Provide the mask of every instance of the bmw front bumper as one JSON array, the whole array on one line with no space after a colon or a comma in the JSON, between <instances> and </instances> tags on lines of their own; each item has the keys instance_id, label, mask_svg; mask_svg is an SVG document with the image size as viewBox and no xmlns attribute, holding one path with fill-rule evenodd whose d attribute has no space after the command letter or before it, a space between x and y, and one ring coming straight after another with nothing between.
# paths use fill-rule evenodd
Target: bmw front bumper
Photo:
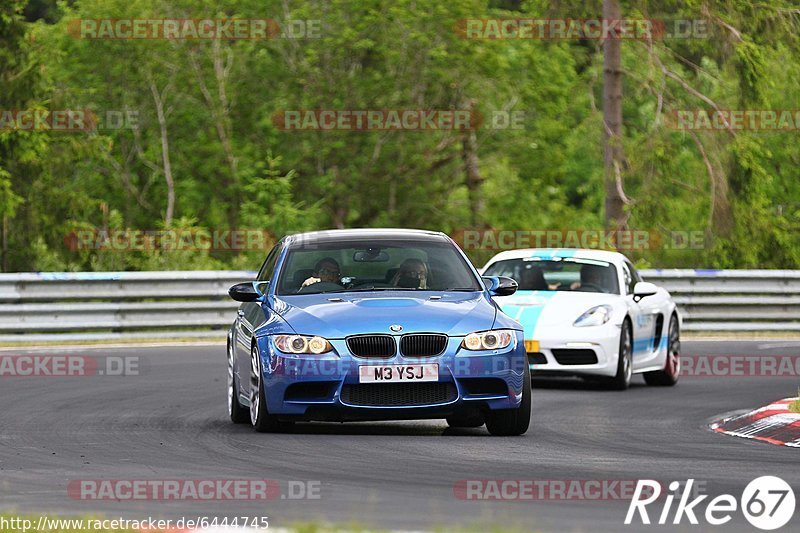
<instances>
[{"instance_id":1,"label":"bmw front bumper","mask_svg":"<svg viewBox=\"0 0 800 533\"><path fill-rule=\"evenodd\" d=\"M267 408L270 413L288 419L311 420L366 420L443 418L448 416L519 407L521 400L527 359L521 331L517 331L515 340L505 349L490 351L470 351L461 347L462 337L449 337L443 354L432 357L404 357L400 352L385 358L357 358L349 349L345 339L329 339L334 351L323 355L289 354L277 350L271 336L258 337L257 342L262 365ZM438 365L438 380L424 382L361 383L359 373L360 366L429 365ZM401 335L394 337L398 346Z\"/></svg>"}]
</instances>

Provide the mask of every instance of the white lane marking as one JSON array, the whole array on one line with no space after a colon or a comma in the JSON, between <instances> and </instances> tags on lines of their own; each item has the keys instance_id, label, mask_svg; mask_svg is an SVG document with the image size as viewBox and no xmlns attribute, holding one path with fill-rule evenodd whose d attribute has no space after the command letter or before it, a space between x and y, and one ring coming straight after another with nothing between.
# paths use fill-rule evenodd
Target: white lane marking
<instances>
[{"instance_id":1,"label":"white lane marking","mask_svg":"<svg viewBox=\"0 0 800 533\"><path fill-rule=\"evenodd\" d=\"M766 350L776 348L791 348L800 347L800 342L774 342L770 343L765 343L757 345L757 349L762 350Z\"/></svg>"}]
</instances>

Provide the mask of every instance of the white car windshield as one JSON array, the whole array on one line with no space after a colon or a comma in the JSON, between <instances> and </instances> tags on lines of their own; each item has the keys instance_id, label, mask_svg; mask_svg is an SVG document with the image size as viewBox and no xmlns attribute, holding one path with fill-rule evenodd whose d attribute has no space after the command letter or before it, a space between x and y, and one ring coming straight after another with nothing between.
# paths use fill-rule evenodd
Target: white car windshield
<instances>
[{"instance_id":1,"label":"white car windshield","mask_svg":"<svg viewBox=\"0 0 800 533\"><path fill-rule=\"evenodd\" d=\"M489 266L485 272L484 276L506 276L515 279L519 285L519 290L566 291L620 294L616 268L610 263L591 259L573 258L553 258L543 259L533 257L498 261Z\"/></svg>"}]
</instances>

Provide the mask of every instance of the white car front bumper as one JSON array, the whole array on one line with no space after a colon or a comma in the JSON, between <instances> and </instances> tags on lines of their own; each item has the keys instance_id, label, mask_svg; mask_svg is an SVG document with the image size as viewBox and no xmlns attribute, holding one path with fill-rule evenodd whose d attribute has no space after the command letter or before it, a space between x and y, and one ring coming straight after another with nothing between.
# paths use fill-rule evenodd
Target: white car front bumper
<instances>
[{"instance_id":1,"label":"white car front bumper","mask_svg":"<svg viewBox=\"0 0 800 533\"><path fill-rule=\"evenodd\" d=\"M602 326L579 328L560 328L556 331L540 334L538 339L526 339L526 349L532 376L554 373L563 374L592 375L613 377L617 371L620 328L612 324Z\"/></svg>"}]
</instances>

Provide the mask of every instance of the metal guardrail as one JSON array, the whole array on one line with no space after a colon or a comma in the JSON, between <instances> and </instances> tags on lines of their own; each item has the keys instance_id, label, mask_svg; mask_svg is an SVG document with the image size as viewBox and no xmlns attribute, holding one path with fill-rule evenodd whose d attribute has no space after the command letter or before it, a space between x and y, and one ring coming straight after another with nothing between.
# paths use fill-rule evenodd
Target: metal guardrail
<instances>
[{"instance_id":1,"label":"metal guardrail","mask_svg":"<svg viewBox=\"0 0 800 533\"><path fill-rule=\"evenodd\" d=\"M248 271L173 271L165 272L33 273L0 274L0 341L108 340L138 338L207 337L223 339L238 304L227 297L227 289L235 283L252 279L256 273ZM668 289L683 313L685 331L800 331L800 271L758 270L674 270L642 270L642 277Z\"/></svg>"},{"instance_id":2,"label":"metal guardrail","mask_svg":"<svg viewBox=\"0 0 800 533\"><path fill-rule=\"evenodd\" d=\"M34 273L0 274L0 342L76 340L105 340L147 338L206 337L224 339L239 304L226 296L230 285L255 278L255 271L170 271L161 272Z\"/></svg>"},{"instance_id":3,"label":"metal guardrail","mask_svg":"<svg viewBox=\"0 0 800 533\"><path fill-rule=\"evenodd\" d=\"M640 272L643 278L667 289L671 294L682 312L684 330L695 331L800 331L800 270L707 270L666 269L662 270L644 270Z\"/></svg>"}]
</instances>

